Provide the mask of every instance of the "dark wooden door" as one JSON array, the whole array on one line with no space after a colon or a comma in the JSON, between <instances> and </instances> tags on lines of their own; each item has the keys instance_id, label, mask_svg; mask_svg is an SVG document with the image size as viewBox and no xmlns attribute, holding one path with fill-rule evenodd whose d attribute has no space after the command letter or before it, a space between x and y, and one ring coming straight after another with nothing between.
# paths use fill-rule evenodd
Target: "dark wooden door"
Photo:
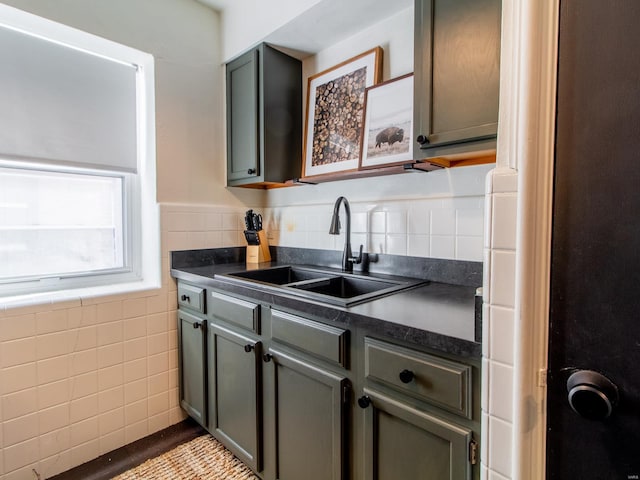
<instances>
[{"instance_id":1,"label":"dark wooden door","mask_svg":"<svg viewBox=\"0 0 640 480\"><path fill-rule=\"evenodd\" d=\"M621 480L640 478L640 161L640 3L636 0L561 0L560 7L557 126L553 220L547 437L547 479L574 479ZM584 376L569 390L566 382L577 372ZM607 398L612 405L612 413L607 417ZM573 395L574 412L568 401L570 390Z\"/></svg>"}]
</instances>

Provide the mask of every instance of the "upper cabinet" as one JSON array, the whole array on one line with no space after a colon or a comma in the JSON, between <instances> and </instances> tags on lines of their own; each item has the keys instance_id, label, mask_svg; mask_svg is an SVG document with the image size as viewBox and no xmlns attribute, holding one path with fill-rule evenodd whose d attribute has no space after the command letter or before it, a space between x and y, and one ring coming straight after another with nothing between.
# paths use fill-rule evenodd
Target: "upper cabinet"
<instances>
[{"instance_id":1,"label":"upper cabinet","mask_svg":"<svg viewBox=\"0 0 640 480\"><path fill-rule=\"evenodd\" d=\"M414 97L414 160L460 154L469 155L478 152L495 150L498 116L501 0L415 0Z\"/></svg>"},{"instance_id":2,"label":"upper cabinet","mask_svg":"<svg viewBox=\"0 0 640 480\"><path fill-rule=\"evenodd\" d=\"M273 186L300 175L302 130L301 126L302 108L302 63L264 43L229 62L226 67L227 131L227 185L232 186L249 186L262 187Z\"/></svg>"}]
</instances>

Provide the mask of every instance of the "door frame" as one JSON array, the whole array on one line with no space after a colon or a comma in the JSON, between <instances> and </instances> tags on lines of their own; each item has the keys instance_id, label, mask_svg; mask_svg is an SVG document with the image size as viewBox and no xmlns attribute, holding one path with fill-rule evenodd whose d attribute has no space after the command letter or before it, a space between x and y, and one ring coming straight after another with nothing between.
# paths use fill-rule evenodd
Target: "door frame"
<instances>
[{"instance_id":1,"label":"door frame","mask_svg":"<svg viewBox=\"0 0 640 480\"><path fill-rule=\"evenodd\" d=\"M517 170L518 186L518 202L516 218L515 310L514 319L513 418L512 441L512 479L541 479L545 477L546 463L546 382L549 318L550 267L553 187L559 6L560 0L503 0L500 100L500 113L497 150L497 168Z\"/></svg>"}]
</instances>

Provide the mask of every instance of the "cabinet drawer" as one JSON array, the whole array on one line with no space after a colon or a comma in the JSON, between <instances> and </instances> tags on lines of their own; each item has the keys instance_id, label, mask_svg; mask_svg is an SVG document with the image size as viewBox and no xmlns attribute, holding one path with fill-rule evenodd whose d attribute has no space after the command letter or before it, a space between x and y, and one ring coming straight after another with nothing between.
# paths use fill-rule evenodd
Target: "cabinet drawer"
<instances>
[{"instance_id":1,"label":"cabinet drawer","mask_svg":"<svg viewBox=\"0 0 640 480\"><path fill-rule=\"evenodd\" d=\"M466 365L370 338L365 338L365 378L370 381L378 382L419 399L423 400L471 419L471 367Z\"/></svg>"},{"instance_id":2,"label":"cabinet drawer","mask_svg":"<svg viewBox=\"0 0 640 480\"><path fill-rule=\"evenodd\" d=\"M289 345L318 357L346 368L347 364L346 353L348 331L320 323L283 312L273 310L271 320L271 335L274 340Z\"/></svg>"},{"instance_id":3,"label":"cabinet drawer","mask_svg":"<svg viewBox=\"0 0 640 480\"><path fill-rule=\"evenodd\" d=\"M208 300L208 315L225 321L231 324L259 333L260 326L259 323L260 305L233 297L215 292L210 292Z\"/></svg>"},{"instance_id":4,"label":"cabinet drawer","mask_svg":"<svg viewBox=\"0 0 640 480\"><path fill-rule=\"evenodd\" d=\"M180 283L178 285L178 303L180 306L189 308L197 311L203 313L205 312L205 289L188 284Z\"/></svg>"}]
</instances>

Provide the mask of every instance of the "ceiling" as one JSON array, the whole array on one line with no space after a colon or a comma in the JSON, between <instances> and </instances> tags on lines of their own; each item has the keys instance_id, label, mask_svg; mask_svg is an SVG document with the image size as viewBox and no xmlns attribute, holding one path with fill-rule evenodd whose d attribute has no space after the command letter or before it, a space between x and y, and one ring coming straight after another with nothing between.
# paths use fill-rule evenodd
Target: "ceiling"
<instances>
[{"instance_id":1,"label":"ceiling","mask_svg":"<svg viewBox=\"0 0 640 480\"><path fill-rule=\"evenodd\" d=\"M265 41L276 46L280 49L293 56L301 59L314 54L405 9L413 7L413 0L321 0L290 21L268 33L259 41ZM270 0L195 0L220 12L244 2L257 1L268 3Z\"/></svg>"}]
</instances>

